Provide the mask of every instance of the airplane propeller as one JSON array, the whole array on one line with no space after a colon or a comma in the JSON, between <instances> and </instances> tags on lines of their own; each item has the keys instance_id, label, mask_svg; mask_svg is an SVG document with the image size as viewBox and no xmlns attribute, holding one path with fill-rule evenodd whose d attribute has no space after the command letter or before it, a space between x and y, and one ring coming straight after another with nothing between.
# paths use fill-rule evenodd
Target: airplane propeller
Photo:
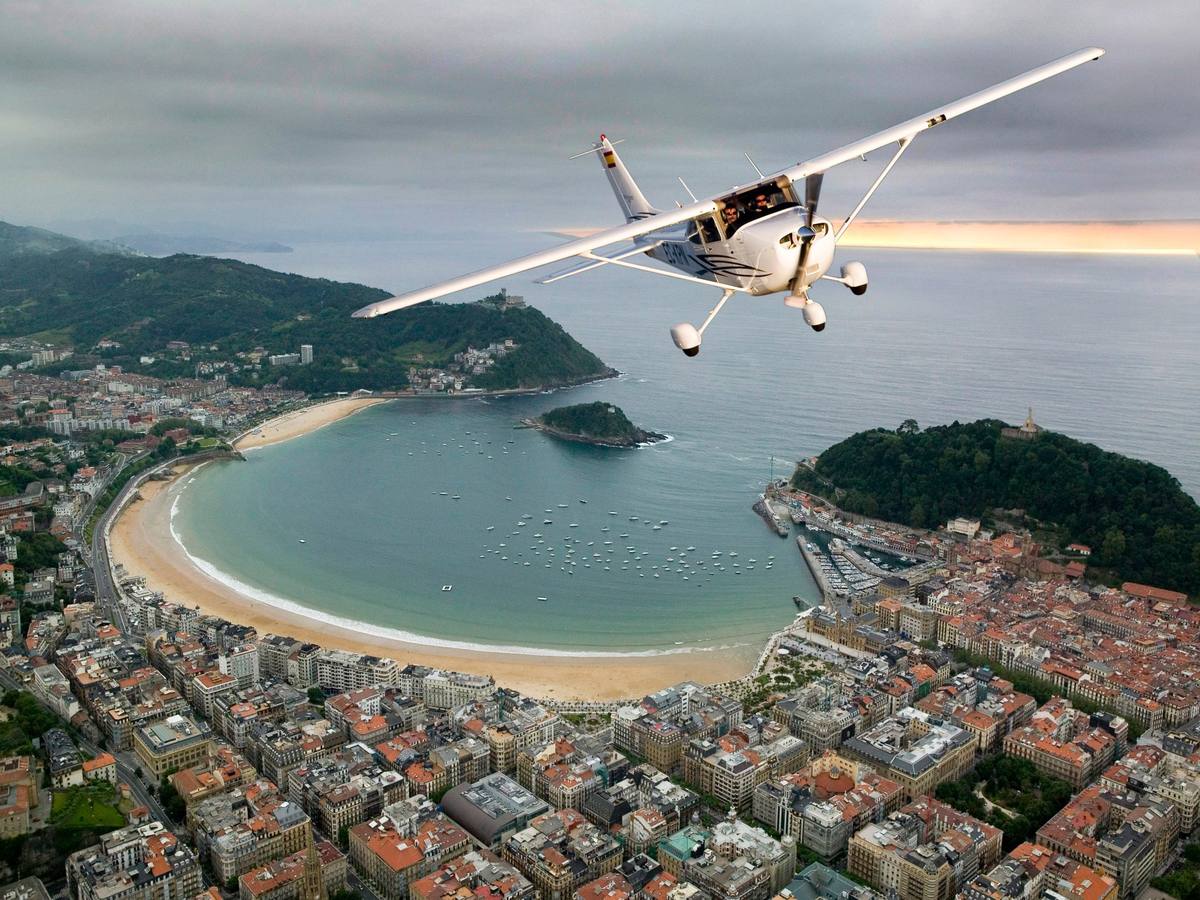
<instances>
[{"instance_id":1,"label":"airplane propeller","mask_svg":"<svg viewBox=\"0 0 1200 900\"><path fill-rule=\"evenodd\" d=\"M804 187L805 198L804 203L804 231L802 235L803 242L797 268L797 277L802 278L804 274L815 235L812 226L820 195L823 179L823 173L816 173L806 177Z\"/></svg>"},{"instance_id":2,"label":"airplane propeller","mask_svg":"<svg viewBox=\"0 0 1200 900\"><path fill-rule=\"evenodd\" d=\"M801 310L808 325L818 332L824 329L826 322L823 306L807 297L806 272L808 260L816 235L812 227L820 195L823 179L823 173L816 173L806 176L804 187L804 224L799 233L802 242L796 272L790 284L785 304Z\"/></svg>"}]
</instances>

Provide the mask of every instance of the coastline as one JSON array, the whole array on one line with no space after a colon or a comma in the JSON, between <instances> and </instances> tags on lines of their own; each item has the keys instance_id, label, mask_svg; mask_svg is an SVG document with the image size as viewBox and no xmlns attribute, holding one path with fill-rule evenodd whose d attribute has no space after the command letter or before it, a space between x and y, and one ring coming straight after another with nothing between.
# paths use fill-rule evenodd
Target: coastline
<instances>
[{"instance_id":1,"label":"coastline","mask_svg":"<svg viewBox=\"0 0 1200 900\"><path fill-rule=\"evenodd\" d=\"M341 397L302 407L272 418L238 436L232 443L234 450L245 451L284 442L322 428L371 406L386 402L391 398L373 396L358 397Z\"/></svg>"},{"instance_id":2,"label":"coastline","mask_svg":"<svg viewBox=\"0 0 1200 900\"><path fill-rule=\"evenodd\" d=\"M191 606L236 623L253 626L262 634L280 634L320 645L453 670L493 676L497 683L531 696L553 699L609 700L636 697L683 680L717 682L739 678L750 670L761 648L742 648L738 651L699 651L641 655L572 655L438 647L371 633L369 623L360 628L343 627L247 596L202 570L171 534L171 508L184 484L184 476L198 467L184 462L172 468L170 480L148 480L112 522L108 538L110 558L130 575L144 576L150 589L161 592L170 601ZM235 446L241 450L287 441L391 398L342 398L291 412L263 424L239 438Z\"/></svg>"}]
</instances>

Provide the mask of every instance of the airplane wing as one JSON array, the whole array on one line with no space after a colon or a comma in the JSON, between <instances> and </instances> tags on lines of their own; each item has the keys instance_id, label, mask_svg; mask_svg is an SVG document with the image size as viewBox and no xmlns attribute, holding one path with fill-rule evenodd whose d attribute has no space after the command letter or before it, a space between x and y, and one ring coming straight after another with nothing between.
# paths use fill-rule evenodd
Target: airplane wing
<instances>
[{"instance_id":1,"label":"airplane wing","mask_svg":"<svg viewBox=\"0 0 1200 900\"><path fill-rule=\"evenodd\" d=\"M716 211L717 207L713 201L705 200L675 209L662 212L542 251L417 290L382 300L359 309L352 314L355 318L371 318L416 305L422 302L576 256L581 256L597 249L645 235Z\"/></svg>"},{"instance_id":2,"label":"airplane wing","mask_svg":"<svg viewBox=\"0 0 1200 900\"><path fill-rule=\"evenodd\" d=\"M574 257L580 257L586 262L551 276L548 280L575 274L606 262L597 259L593 251L655 232L716 211L718 207L714 199L708 199L621 225L536 253L368 305L352 313L355 318L372 318L478 285ZM910 141L915 135L965 113L1104 55L1101 48L1089 48L1066 56L865 138L776 173L765 180L773 180L782 176L798 181L893 143Z\"/></svg>"},{"instance_id":3,"label":"airplane wing","mask_svg":"<svg viewBox=\"0 0 1200 900\"><path fill-rule=\"evenodd\" d=\"M1094 47L1078 51L884 130L776 173L773 177L785 176L796 182L810 175L824 172L842 163L858 158L864 154L902 140L910 140L920 132L937 126L956 117L1088 62L1100 59L1105 53L1104 49Z\"/></svg>"}]
</instances>

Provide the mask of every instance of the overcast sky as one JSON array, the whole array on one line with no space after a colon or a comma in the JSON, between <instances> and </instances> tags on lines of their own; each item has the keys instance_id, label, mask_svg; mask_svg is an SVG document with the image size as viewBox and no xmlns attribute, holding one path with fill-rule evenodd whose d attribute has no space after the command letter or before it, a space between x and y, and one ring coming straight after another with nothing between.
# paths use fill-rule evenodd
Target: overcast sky
<instances>
[{"instance_id":1,"label":"overcast sky","mask_svg":"<svg viewBox=\"0 0 1200 900\"><path fill-rule=\"evenodd\" d=\"M211 223L227 236L297 237L487 228L505 230L611 224L620 218L595 160L567 161L603 131L628 140L619 149L651 200L664 206L684 197L677 175L702 195L748 179L747 150L765 171L794 163L1084 46L1105 46L1108 56L920 137L868 210L875 217L1021 219L1200 217L1200 2L965 1L582 3L308 3L0 2L0 219L39 225L101 218L168 230L182 223ZM827 177L822 212L842 213L887 158L882 152Z\"/></svg>"}]
</instances>

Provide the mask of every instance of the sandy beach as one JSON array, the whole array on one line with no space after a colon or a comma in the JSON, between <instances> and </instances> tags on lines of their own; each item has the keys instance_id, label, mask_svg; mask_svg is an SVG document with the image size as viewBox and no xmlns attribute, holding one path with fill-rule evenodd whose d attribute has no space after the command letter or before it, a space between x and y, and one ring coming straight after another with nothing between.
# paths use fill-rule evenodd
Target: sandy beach
<instances>
[{"instance_id":1,"label":"sandy beach","mask_svg":"<svg viewBox=\"0 0 1200 900\"><path fill-rule=\"evenodd\" d=\"M376 404L387 402L387 398L373 397L342 397L307 406L271 419L240 436L233 444L238 450L245 450L283 442L316 430Z\"/></svg>"},{"instance_id":2,"label":"sandy beach","mask_svg":"<svg viewBox=\"0 0 1200 900\"><path fill-rule=\"evenodd\" d=\"M749 669L758 650L730 654L700 652L631 657L627 656L574 657L448 649L395 640L367 632L336 627L247 597L200 570L174 539L170 530L170 508L183 483L179 476L191 467L180 465L171 481L147 481L111 527L110 556L131 574L144 576L152 589L162 592L168 600L197 607L205 612L254 627L261 633L283 634L324 646L394 658L403 663L415 663L493 676L498 683L534 697L595 699L633 698L687 678L711 683L738 677ZM367 399L352 408L322 404L268 423L238 444L239 449L287 440L379 400Z\"/></svg>"}]
</instances>

